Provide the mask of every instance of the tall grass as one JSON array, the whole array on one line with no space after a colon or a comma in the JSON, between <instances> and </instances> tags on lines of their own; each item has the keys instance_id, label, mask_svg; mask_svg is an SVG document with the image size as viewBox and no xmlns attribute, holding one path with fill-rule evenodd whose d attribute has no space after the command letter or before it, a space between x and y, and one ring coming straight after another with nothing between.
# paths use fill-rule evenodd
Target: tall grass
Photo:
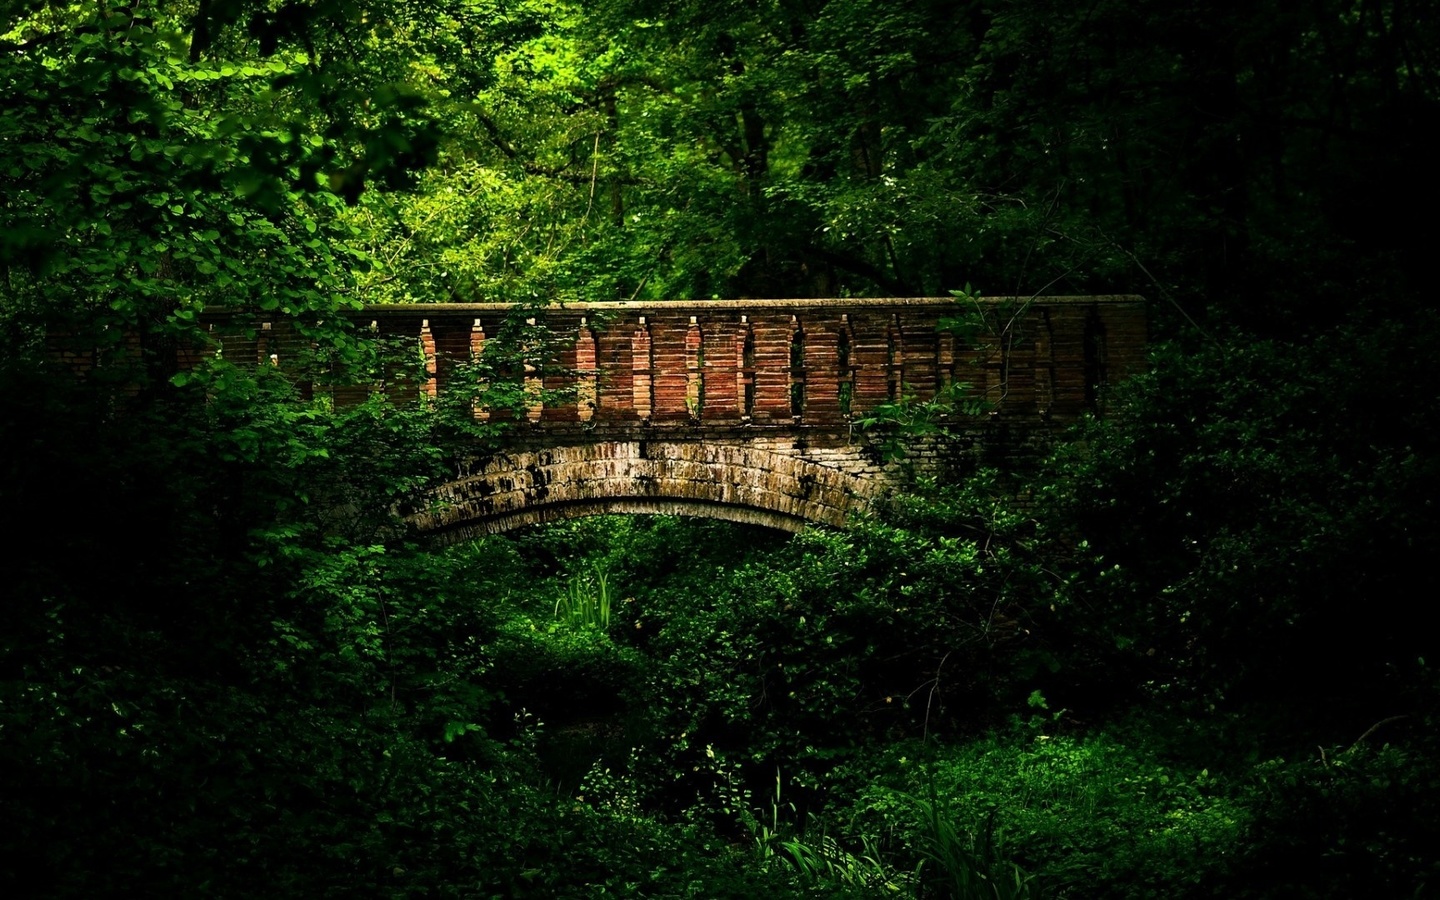
<instances>
[{"instance_id":1,"label":"tall grass","mask_svg":"<svg viewBox=\"0 0 1440 900\"><path fill-rule=\"evenodd\" d=\"M920 883L925 896L945 897L951 900L1035 900L1041 895L1031 876L1004 855L1002 843L996 831L993 810L982 825L968 832L957 827L954 819L934 794L929 799L899 794L913 805L919 816L919 828L915 840L915 849L921 857Z\"/></svg>"},{"instance_id":2,"label":"tall grass","mask_svg":"<svg viewBox=\"0 0 1440 900\"><path fill-rule=\"evenodd\" d=\"M918 882L913 872L897 871L882 857L878 839L871 835L863 835L859 854L849 851L827 832L822 821L809 816L801 833L797 834L781 818L781 777L777 768L775 787L767 823L751 815L748 821L759 858L764 864L776 859L787 865L804 885L813 887L844 888L858 891L868 896L881 895L915 896ZM795 812L794 804L786 804L791 813Z\"/></svg>"},{"instance_id":3,"label":"tall grass","mask_svg":"<svg viewBox=\"0 0 1440 900\"><path fill-rule=\"evenodd\" d=\"M611 598L606 574L597 565L591 571L578 573L570 579L566 591L556 602L554 612L556 620L574 627L608 631L611 615Z\"/></svg>"}]
</instances>

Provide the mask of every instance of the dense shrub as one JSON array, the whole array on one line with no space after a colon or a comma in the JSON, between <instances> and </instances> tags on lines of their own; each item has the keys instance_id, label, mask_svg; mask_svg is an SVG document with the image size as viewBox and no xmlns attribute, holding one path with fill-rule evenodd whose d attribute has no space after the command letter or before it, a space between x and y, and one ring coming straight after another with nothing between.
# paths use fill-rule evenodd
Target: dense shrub
<instances>
[{"instance_id":1,"label":"dense shrub","mask_svg":"<svg viewBox=\"0 0 1440 900\"><path fill-rule=\"evenodd\" d=\"M1025 730L996 734L950 747L894 747L866 765L871 777L848 809L836 812L851 820L851 828L887 834L911 848L922 844L928 831L923 809L931 803L964 834L993 833L1007 855L1036 876L1048 892L1061 897L1126 897L1179 896L1232 867L1252 816L1219 775L1166 761L1153 747L1134 747L1104 732L1082 737Z\"/></svg>"}]
</instances>

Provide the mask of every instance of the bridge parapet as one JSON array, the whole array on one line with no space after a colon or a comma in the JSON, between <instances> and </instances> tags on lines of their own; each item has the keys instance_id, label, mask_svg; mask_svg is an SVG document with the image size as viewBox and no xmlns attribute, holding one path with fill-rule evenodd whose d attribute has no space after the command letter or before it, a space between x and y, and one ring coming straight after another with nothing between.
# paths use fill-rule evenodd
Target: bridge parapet
<instances>
[{"instance_id":1,"label":"bridge parapet","mask_svg":"<svg viewBox=\"0 0 1440 900\"><path fill-rule=\"evenodd\" d=\"M947 298L838 299L622 302L577 304L524 312L552 355L525 359L525 372L512 373L533 397L527 417L536 424L648 423L652 425L727 424L840 426L902 396L924 402L957 383L987 408L1011 415L1071 418L1097 405L1107 385L1119 382L1143 365L1146 336L1144 301L1134 295L964 301ZM517 309L506 304L377 305L364 311L380 334L414 336L425 352L427 379L422 391L433 396L485 350ZM542 394L562 400L542 403Z\"/></svg>"},{"instance_id":2,"label":"bridge parapet","mask_svg":"<svg viewBox=\"0 0 1440 900\"><path fill-rule=\"evenodd\" d=\"M1009 415L1070 419L1100 403L1106 388L1142 368L1147 335L1144 300L1134 295L1017 299L888 298L608 302L525 309L497 303L376 305L348 314L379 338L407 342L424 353L425 373L416 380L394 366L383 382L334 386L337 402L349 402L381 386L396 399L433 396L475 374L468 364L488 356L501 332L515 332L515 319L528 319L533 329L521 335L523 365L501 376L522 387L531 400L526 418L537 424L649 423L653 425L724 424L839 426L904 396L921 402L958 383L987 409ZM285 317L212 310L202 317L215 345L168 348L178 369L192 368L203 356L218 353L230 361L287 367L306 354L309 340ZM94 349L73 347L65 336L51 335L54 353L80 372L96 365ZM124 343L138 359L144 335L135 335Z\"/></svg>"}]
</instances>

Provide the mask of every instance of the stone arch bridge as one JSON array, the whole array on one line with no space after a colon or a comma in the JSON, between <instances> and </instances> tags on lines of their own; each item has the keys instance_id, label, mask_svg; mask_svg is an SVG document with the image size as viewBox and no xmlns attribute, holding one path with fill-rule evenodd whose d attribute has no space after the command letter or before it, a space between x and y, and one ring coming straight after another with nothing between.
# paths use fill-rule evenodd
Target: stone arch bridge
<instances>
[{"instance_id":1,"label":"stone arch bridge","mask_svg":"<svg viewBox=\"0 0 1440 900\"><path fill-rule=\"evenodd\" d=\"M965 300L945 298L676 301L591 303L522 310L503 304L374 305L359 313L377 334L417 341L424 358L422 383L402 382L399 389L435 398L457 379L476 377L464 364L500 351L495 337L521 320L530 351L512 371L509 388L522 390L523 413L506 413L476 405L476 417L513 420L502 449L459 462L453 478L433 489L424 508L408 517L416 531L444 543L555 519L614 512L705 516L797 530L809 522L838 526L873 505L900 479L905 468L885 461L856 423L881 410L938 413L923 404L943 394L968 400L981 414L952 419L947 430L959 439L921 446L906 462L939 468L984 453L1001 462L1036 450L1060 427L1103 405L1107 388L1143 367L1146 336L1144 300L1133 295ZM262 326L253 348L259 359L277 361L285 345L283 323Z\"/></svg>"}]
</instances>

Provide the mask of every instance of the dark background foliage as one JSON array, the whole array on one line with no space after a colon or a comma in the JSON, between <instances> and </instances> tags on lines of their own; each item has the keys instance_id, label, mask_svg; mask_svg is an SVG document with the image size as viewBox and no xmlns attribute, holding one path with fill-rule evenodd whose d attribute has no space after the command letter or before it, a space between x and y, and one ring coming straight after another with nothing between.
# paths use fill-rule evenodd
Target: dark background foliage
<instances>
[{"instance_id":1,"label":"dark background foliage","mask_svg":"<svg viewBox=\"0 0 1440 900\"><path fill-rule=\"evenodd\" d=\"M1428 284L1438 179L1426 143L1440 115L1440 23L1411 0L1221 3L713 2L688 0L198 3L0 3L0 502L7 528L0 655L0 883L11 896L169 895L752 896L1424 896L1436 886L1436 650L1427 617L1437 591L1437 327ZM1151 364L1036 468L919 485L880 520L792 537L712 522L600 518L437 551L410 543L392 513L466 450L504 436L471 420L467 397L428 406L405 395L405 352L387 359L336 323L362 302L945 294L972 285L991 295L1141 292L1151 300ZM293 322L314 357L284 361L311 386L214 356L203 310ZM389 376L389 391L337 410L328 382L363 373ZM604 598L613 612L600 628L556 611Z\"/></svg>"}]
</instances>

